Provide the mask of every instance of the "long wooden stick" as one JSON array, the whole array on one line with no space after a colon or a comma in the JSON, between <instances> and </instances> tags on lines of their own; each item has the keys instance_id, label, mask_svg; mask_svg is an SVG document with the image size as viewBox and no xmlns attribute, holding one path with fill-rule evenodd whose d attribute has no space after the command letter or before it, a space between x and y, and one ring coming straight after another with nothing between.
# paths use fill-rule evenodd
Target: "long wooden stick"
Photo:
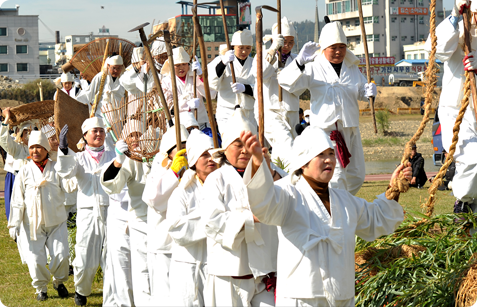
<instances>
[{"instance_id":1,"label":"long wooden stick","mask_svg":"<svg viewBox=\"0 0 477 307\"><path fill-rule=\"evenodd\" d=\"M277 18L277 30L278 34L282 34L281 19L281 0L277 0L277 11L278 9ZM281 48L279 48L278 53L278 65L279 69L284 67L284 65L282 62L282 55ZM278 89L279 101L280 102L284 101L283 100L283 91L281 86L279 85Z\"/></svg>"},{"instance_id":2,"label":"long wooden stick","mask_svg":"<svg viewBox=\"0 0 477 307\"><path fill-rule=\"evenodd\" d=\"M227 50L232 50L230 42L229 37L226 19L225 10L223 0L220 0L221 13L223 21L223 24L226 42L227 48ZM235 74L233 62L230 62L230 65L232 80L233 83L236 83L236 79Z\"/></svg>"},{"instance_id":3,"label":"long wooden stick","mask_svg":"<svg viewBox=\"0 0 477 307\"><path fill-rule=\"evenodd\" d=\"M170 68L171 79L173 99L174 110L175 124L176 138L177 150L179 151L181 148L181 134L179 110L178 101L178 97L176 79L172 48L171 44L170 31L164 31L164 37Z\"/></svg>"},{"instance_id":4,"label":"long wooden stick","mask_svg":"<svg viewBox=\"0 0 477 307\"><path fill-rule=\"evenodd\" d=\"M218 138L217 133L217 128L215 120L212 106L212 102L208 80L208 74L206 58L207 56L206 52L206 48L204 40L203 35L197 14L197 8L195 4L192 9L193 15L193 19L195 31L197 34L197 38L199 43L202 62L202 76L206 101L207 112L212 132L212 135L214 144L214 148L219 148Z\"/></svg>"},{"instance_id":5,"label":"long wooden stick","mask_svg":"<svg viewBox=\"0 0 477 307\"><path fill-rule=\"evenodd\" d=\"M370 65L369 60L369 56L368 49L367 40L364 22L363 19L362 2L361 0L357 0L358 4L359 16L360 25L362 34L362 39L364 46L366 63L367 77L367 83L371 83ZM377 128L375 114L374 101L374 97L369 97L371 108L372 115L375 134L377 134Z\"/></svg>"},{"instance_id":6,"label":"long wooden stick","mask_svg":"<svg viewBox=\"0 0 477 307\"><path fill-rule=\"evenodd\" d=\"M259 130L258 128L259 136L259 140L263 148L264 145L264 115L263 92L263 46L263 29L262 22L263 16L262 12L261 7L257 7L256 10L256 48L257 56L256 54L257 64L257 90L258 96L257 98L258 102L258 106Z\"/></svg>"},{"instance_id":7,"label":"long wooden stick","mask_svg":"<svg viewBox=\"0 0 477 307\"><path fill-rule=\"evenodd\" d=\"M471 14L469 9L465 8L464 9L463 15L464 33L464 50L466 55L470 52L472 51L471 46L471 39L470 30L471 25L470 18L469 18ZM474 112L477 119L477 93L475 79L475 72L473 71L469 71L469 76L471 88L472 98L473 100Z\"/></svg>"},{"instance_id":8,"label":"long wooden stick","mask_svg":"<svg viewBox=\"0 0 477 307\"><path fill-rule=\"evenodd\" d=\"M192 49L193 47L193 49L192 55L193 61L195 61L196 54L197 34L195 27L194 27ZM197 98L197 73L195 70L194 73L193 86L194 98ZM194 115L196 119L197 121L198 119L198 112L196 107L194 110ZM194 0L193 3L194 6L197 5L197 0Z\"/></svg>"},{"instance_id":9,"label":"long wooden stick","mask_svg":"<svg viewBox=\"0 0 477 307\"><path fill-rule=\"evenodd\" d=\"M103 71L101 79L100 86L98 93L96 94L90 114L90 118L94 117L99 102L102 98L103 91L106 77L107 77L108 73L109 73L107 68L105 72ZM107 42L103 57L102 70L104 69L104 66L107 58L110 40L108 38Z\"/></svg>"}]
</instances>

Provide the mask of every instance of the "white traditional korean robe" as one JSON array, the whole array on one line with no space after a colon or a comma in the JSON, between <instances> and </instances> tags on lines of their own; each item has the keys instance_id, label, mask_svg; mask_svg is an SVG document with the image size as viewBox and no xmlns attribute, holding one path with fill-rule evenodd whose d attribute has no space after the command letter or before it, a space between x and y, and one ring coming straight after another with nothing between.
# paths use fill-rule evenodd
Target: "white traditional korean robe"
<instances>
[{"instance_id":1,"label":"white traditional korean robe","mask_svg":"<svg viewBox=\"0 0 477 307\"><path fill-rule=\"evenodd\" d=\"M466 80L464 70L464 66L462 61L465 55L463 49L463 44L464 30L462 20L456 27L449 21L450 16L442 21L436 29L437 43L436 57L444 63L444 72L442 80L442 91L439 102L438 114L441 126L443 147L449 153L449 148L452 143L453 129L461 104L463 97L463 87ZM456 170L452 186L454 196L463 202L470 202L477 197L477 160L474 155L477 151L477 126L474 108L471 95L469 105L465 113L462 123L460 127L459 138L454 156L456 163ZM477 40L473 34L472 50L477 49ZM426 48L429 52L431 48L430 38L428 38L426 44ZM470 33L475 33L473 24Z\"/></svg>"},{"instance_id":2,"label":"white traditional korean robe","mask_svg":"<svg viewBox=\"0 0 477 307\"><path fill-rule=\"evenodd\" d=\"M352 195L348 192L340 189L329 188L331 216L318 196L303 177L291 176L274 183L264 161L252 179L250 162L244 174L244 181L247 185L248 198L254 215L264 224L278 226L279 235L277 294L282 298L302 300L326 298L329 304L319 306L354 306L355 284L355 272L354 255L356 235L368 241L374 240L380 236L392 233L403 220L403 209L396 201L387 199L382 193L372 204ZM278 298L277 305L283 306Z\"/></svg>"},{"instance_id":3,"label":"white traditional korean robe","mask_svg":"<svg viewBox=\"0 0 477 307\"><path fill-rule=\"evenodd\" d=\"M309 89L311 93L311 107L310 124L321 128L328 133L338 128L344 138L351 156L349 165L344 169L337 160L334 176L330 183L331 187L344 189L353 194L357 193L364 181L365 173L365 163L359 127L359 111L358 100L364 100L366 80L356 65L345 59L342 64L339 78L330 63L322 53L315 58L314 62L305 65L303 73L295 61L292 65L288 65L278 76L278 82L286 91L298 95Z\"/></svg>"}]
</instances>

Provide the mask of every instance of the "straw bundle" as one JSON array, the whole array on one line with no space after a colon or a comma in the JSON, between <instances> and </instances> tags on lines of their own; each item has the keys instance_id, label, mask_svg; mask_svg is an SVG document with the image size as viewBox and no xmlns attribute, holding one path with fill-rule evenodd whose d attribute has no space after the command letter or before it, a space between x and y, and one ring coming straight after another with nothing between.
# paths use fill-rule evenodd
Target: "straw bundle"
<instances>
[{"instance_id":1,"label":"straw bundle","mask_svg":"<svg viewBox=\"0 0 477 307\"><path fill-rule=\"evenodd\" d=\"M10 109L12 115L10 116L9 125L16 126L26 121L36 119L42 120L47 118L53 116L54 112L54 107L55 101L51 100L44 101L39 101L31 103L26 104L16 107Z\"/></svg>"},{"instance_id":2,"label":"straw bundle","mask_svg":"<svg viewBox=\"0 0 477 307\"><path fill-rule=\"evenodd\" d=\"M167 129L166 122L166 118L161 106L157 92L154 90L146 95L142 95L138 96L130 95L128 99L124 99L117 101L113 98L108 102L105 103L102 109L108 130L112 131L114 141L122 139L127 143L129 150L125 153L128 157L137 161L144 162L150 161L159 150L160 140Z\"/></svg>"},{"instance_id":3,"label":"straw bundle","mask_svg":"<svg viewBox=\"0 0 477 307\"><path fill-rule=\"evenodd\" d=\"M465 277L463 278L456 296L456 307L467 307L472 306L476 303L477 299L477 263L475 257L475 253L470 261L474 261L474 262L469 269L465 273Z\"/></svg>"},{"instance_id":4,"label":"straw bundle","mask_svg":"<svg viewBox=\"0 0 477 307\"><path fill-rule=\"evenodd\" d=\"M87 44L76 53L69 62L70 64L83 73L85 79L91 81L95 75L99 73L101 70L107 42L109 39L109 43L107 55L109 56L115 53L120 54L120 44L121 46L121 54L125 67L129 66L131 62L132 51L135 46L132 42L118 38L107 37L94 40Z\"/></svg>"}]
</instances>

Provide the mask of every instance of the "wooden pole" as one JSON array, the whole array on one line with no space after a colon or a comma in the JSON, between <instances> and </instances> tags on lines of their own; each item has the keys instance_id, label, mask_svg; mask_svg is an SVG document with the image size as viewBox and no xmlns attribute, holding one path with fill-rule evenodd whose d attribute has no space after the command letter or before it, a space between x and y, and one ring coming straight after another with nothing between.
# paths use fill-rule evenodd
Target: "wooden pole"
<instances>
[{"instance_id":1,"label":"wooden pole","mask_svg":"<svg viewBox=\"0 0 477 307\"><path fill-rule=\"evenodd\" d=\"M37 85L38 85L39 89L40 101L43 101L43 97L42 84L40 81Z\"/></svg>"},{"instance_id":2,"label":"wooden pole","mask_svg":"<svg viewBox=\"0 0 477 307\"><path fill-rule=\"evenodd\" d=\"M172 48L171 44L170 31L164 31L164 37L170 68L171 79L173 99L175 122L176 139L177 149L178 152L181 148L181 134L179 110L177 88L175 71Z\"/></svg>"},{"instance_id":3,"label":"wooden pole","mask_svg":"<svg viewBox=\"0 0 477 307\"><path fill-rule=\"evenodd\" d=\"M230 43L227 25L223 0L220 0L221 13L223 21L223 25L224 29L225 37L227 48L227 50L231 50L232 49ZM232 80L233 83L236 83L236 79L235 74L233 62L230 62L230 64Z\"/></svg>"},{"instance_id":4,"label":"wooden pole","mask_svg":"<svg viewBox=\"0 0 477 307\"><path fill-rule=\"evenodd\" d=\"M261 7L256 7L256 46L257 72L257 78L258 106L259 130L258 128L259 136L259 140L263 148L265 143L264 140L264 115L263 92L263 38L262 39L263 33L262 21L263 17Z\"/></svg>"},{"instance_id":5,"label":"wooden pole","mask_svg":"<svg viewBox=\"0 0 477 307\"><path fill-rule=\"evenodd\" d=\"M464 32L464 50L466 55L470 52L472 51L471 46L471 37L470 33L471 23L471 18L472 18L470 9L464 8L463 16ZM471 88L472 100L473 100L474 112L477 119L477 93L475 79L475 72L473 71L469 71L469 76Z\"/></svg>"},{"instance_id":6,"label":"wooden pole","mask_svg":"<svg viewBox=\"0 0 477 307\"><path fill-rule=\"evenodd\" d=\"M103 71L101 79L100 86L98 93L96 94L95 99L92 106L90 114L90 118L94 117L99 102L102 98L103 91L106 77L107 77L108 73L107 69L106 72ZM107 43L104 51L103 60L101 68L103 70L107 58L110 40L108 39L107 38Z\"/></svg>"},{"instance_id":7,"label":"wooden pole","mask_svg":"<svg viewBox=\"0 0 477 307\"><path fill-rule=\"evenodd\" d=\"M196 54L197 34L195 27L194 26L193 33L193 41L192 46L193 50L192 55L193 61L195 61ZM194 73L193 86L194 98L197 98L197 73L195 70ZM196 107L193 111L194 111L194 115L197 121L198 117L198 112ZM197 5L197 0L194 0L193 3L194 6Z\"/></svg>"},{"instance_id":8,"label":"wooden pole","mask_svg":"<svg viewBox=\"0 0 477 307\"><path fill-rule=\"evenodd\" d=\"M362 34L362 41L364 45L366 63L367 79L367 83L371 83L370 65L369 60L369 56L368 49L367 40L364 22L363 19L362 2L361 0L357 0L358 4L359 16L360 25ZM369 97L374 128L375 134L377 134L377 128L375 114L374 101L374 97Z\"/></svg>"},{"instance_id":9,"label":"wooden pole","mask_svg":"<svg viewBox=\"0 0 477 307\"><path fill-rule=\"evenodd\" d=\"M214 144L214 148L219 148L218 138L217 133L217 128L215 120L212 106L212 102L208 80L208 74L206 58L206 49L204 40L203 35L197 14L197 9L194 5L192 9L193 13L193 19L195 31L200 48L201 57L202 61L202 70L203 72L202 77L204 85L204 89L206 101L206 105L209 122L211 127L213 140Z\"/></svg>"},{"instance_id":10,"label":"wooden pole","mask_svg":"<svg viewBox=\"0 0 477 307\"><path fill-rule=\"evenodd\" d=\"M282 34L281 19L281 0L277 0L277 11L278 9L277 16L277 30L278 34ZM278 68L280 69L284 67L284 65L282 62L282 55L281 48L279 48L278 53ZM279 102L282 102L283 100L283 91L281 86L280 85L278 86Z\"/></svg>"}]
</instances>

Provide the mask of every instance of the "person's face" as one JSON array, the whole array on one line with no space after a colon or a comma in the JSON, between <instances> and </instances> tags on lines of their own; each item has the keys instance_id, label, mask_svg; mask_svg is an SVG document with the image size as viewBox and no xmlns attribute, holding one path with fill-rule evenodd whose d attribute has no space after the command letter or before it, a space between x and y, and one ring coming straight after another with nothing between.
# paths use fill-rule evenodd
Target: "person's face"
<instances>
[{"instance_id":1,"label":"person's face","mask_svg":"<svg viewBox=\"0 0 477 307\"><path fill-rule=\"evenodd\" d=\"M314 179L315 180L320 182L329 183L332 178L336 164L336 159L334 149L329 148L324 151L315 157L306 165L302 167L303 174Z\"/></svg>"},{"instance_id":2,"label":"person's face","mask_svg":"<svg viewBox=\"0 0 477 307\"><path fill-rule=\"evenodd\" d=\"M40 162L44 161L47 157L48 152L47 151L45 148L40 145L33 145L29 147L29 154L33 161L36 162Z\"/></svg>"},{"instance_id":3,"label":"person's face","mask_svg":"<svg viewBox=\"0 0 477 307\"><path fill-rule=\"evenodd\" d=\"M63 82L62 84L64 89L68 91L71 90L72 86L73 83L71 82Z\"/></svg>"},{"instance_id":4,"label":"person's face","mask_svg":"<svg viewBox=\"0 0 477 307\"><path fill-rule=\"evenodd\" d=\"M282 54L287 54L291 52L293 47L294 47L294 37L292 36L285 36L284 39L284 45L282 48Z\"/></svg>"},{"instance_id":5,"label":"person's face","mask_svg":"<svg viewBox=\"0 0 477 307\"><path fill-rule=\"evenodd\" d=\"M346 45L344 44L334 44L325 49L324 52L325 57L330 63L334 64L338 64L342 63L345 57L346 53Z\"/></svg>"},{"instance_id":6,"label":"person's face","mask_svg":"<svg viewBox=\"0 0 477 307\"><path fill-rule=\"evenodd\" d=\"M189 64L187 63L181 63L183 64L178 64L174 65L175 72L176 76L180 78L184 78L187 74L189 70Z\"/></svg>"},{"instance_id":7,"label":"person's face","mask_svg":"<svg viewBox=\"0 0 477 307\"><path fill-rule=\"evenodd\" d=\"M170 153L168 156L170 160L173 160L174 157L178 151L176 146ZM181 145L181 150L186 148L186 142L182 142Z\"/></svg>"},{"instance_id":8,"label":"person's face","mask_svg":"<svg viewBox=\"0 0 477 307\"><path fill-rule=\"evenodd\" d=\"M411 152L411 156L414 157L415 156L417 152L417 148L413 148Z\"/></svg>"},{"instance_id":9,"label":"person's face","mask_svg":"<svg viewBox=\"0 0 477 307\"><path fill-rule=\"evenodd\" d=\"M59 142L58 141L56 135L51 136L53 137L48 138L49 144L51 148L51 151L58 151Z\"/></svg>"},{"instance_id":10,"label":"person's face","mask_svg":"<svg viewBox=\"0 0 477 307\"><path fill-rule=\"evenodd\" d=\"M242 45L238 46L234 46L234 53L236 57L242 60L245 60L250 54L252 50L252 46L249 46Z\"/></svg>"},{"instance_id":11,"label":"person's face","mask_svg":"<svg viewBox=\"0 0 477 307\"><path fill-rule=\"evenodd\" d=\"M121 65L108 65L109 73L110 71L111 76L115 78L120 76L122 71L123 66Z\"/></svg>"},{"instance_id":12,"label":"person's face","mask_svg":"<svg viewBox=\"0 0 477 307\"><path fill-rule=\"evenodd\" d=\"M217 169L217 165L212 159L212 157L208 151L205 151L198 159L195 165L197 174L201 180L205 181L205 179L209 174Z\"/></svg>"},{"instance_id":13,"label":"person's face","mask_svg":"<svg viewBox=\"0 0 477 307\"><path fill-rule=\"evenodd\" d=\"M140 138L142 135L142 133L136 132L132 132L134 133L130 133L126 140L126 142L132 150L133 151L139 151L140 149L139 142Z\"/></svg>"},{"instance_id":14,"label":"person's face","mask_svg":"<svg viewBox=\"0 0 477 307\"><path fill-rule=\"evenodd\" d=\"M163 65L168 58L167 53L162 53L162 54L154 56L154 58L159 64Z\"/></svg>"},{"instance_id":15,"label":"person's face","mask_svg":"<svg viewBox=\"0 0 477 307\"><path fill-rule=\"evenodd\" d=\"M105 137L106 137L105 132L106 131L102 128L97 127L89 130L87 132L84 136L86 141L89 146L94 147L100 147L104 145Z\"/></svg>"},{"instance_id":16,"label":"person's face","mask_svg":"<svg viewBox=\"0 0 477 307\"><path fill-rule=\"evenodd\" d=\"M300 113L299 116L299 121L301 122L302 121L304 117L303 113Z\"/></svg>"},{"instance_id":17,"label":"person's face","mask_svg":"<svg viewBox=\"0 0 477 307\"><path fill-rule=\"evenodd\" d=\"M24 130L23 130L21 138L24 145L28 146L28 143L29 135L31 131L30 129L26 129Z\"/></svg>"},{"instance_id":18,"label":"person's face","mask_svg":"<svg viewBox=\"0 0 477 307\"><path fill-rule=\"evenodd\" d=\"M251 157L251 155L246 151L244 146L241 140L237 138L234 142L229 145L225 151L225 155L227 159L232 165L233 166L240 169L245 169Z\"/></svg>"}]
</instances>

